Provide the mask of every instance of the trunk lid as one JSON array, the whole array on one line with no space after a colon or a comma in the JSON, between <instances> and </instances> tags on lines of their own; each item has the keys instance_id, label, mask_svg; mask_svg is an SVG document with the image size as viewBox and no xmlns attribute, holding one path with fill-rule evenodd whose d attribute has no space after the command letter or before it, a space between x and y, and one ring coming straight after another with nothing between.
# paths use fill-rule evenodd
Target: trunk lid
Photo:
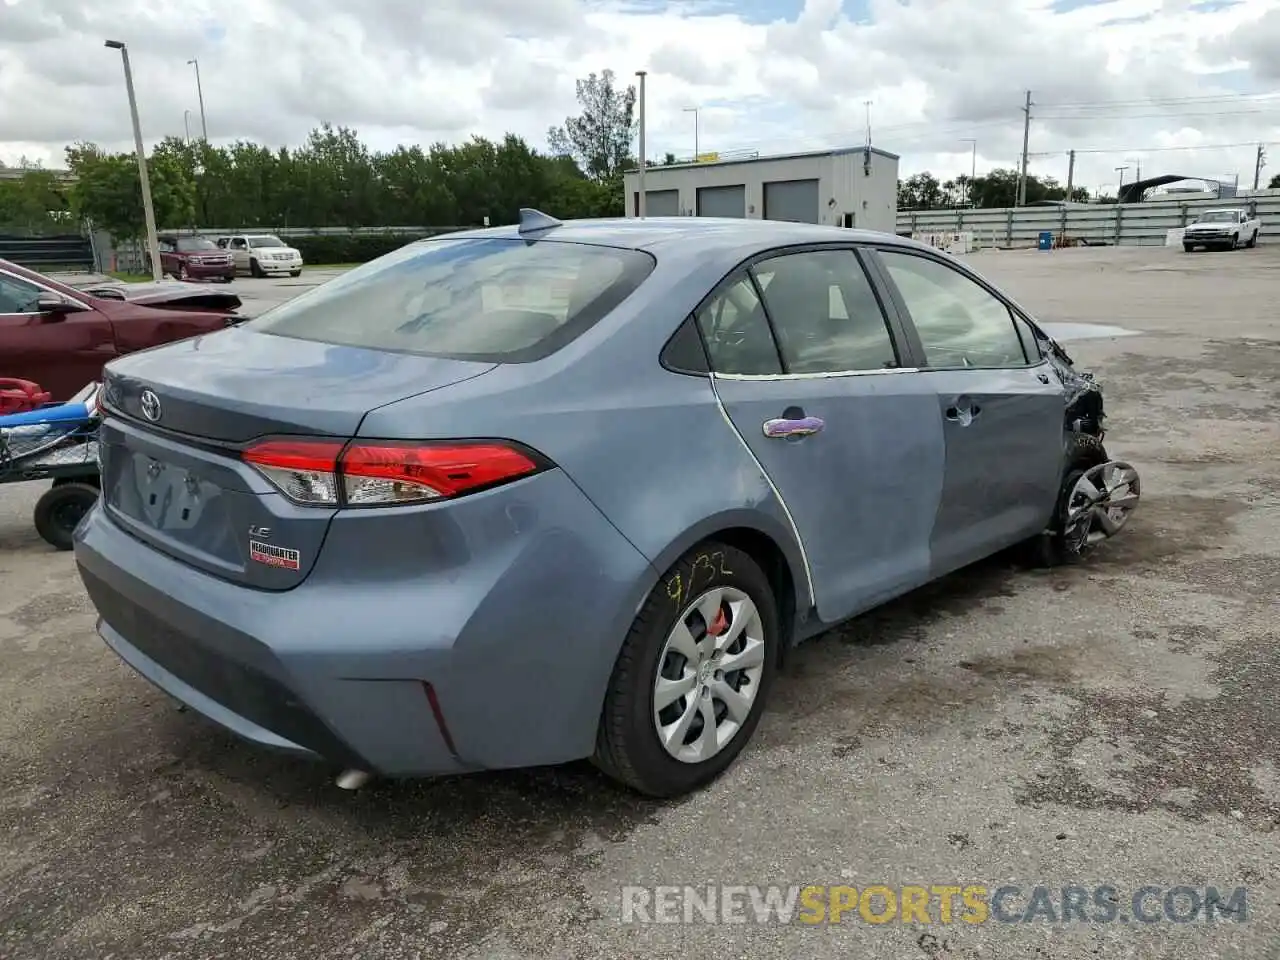
<instances>
[{"instance_id":1,"label":"trunk lid","mask_svg":"<svg viewBox=\"0 0 1280 960\"><path fill-rule=\"evenodd\" d=\"M111 284L81 288L83 292L102 299L121 300L150 307L167 307L215 310L230 313L240 308L243 304L241 298L234 292L215 290L199 284L164 281L134 284ZM191 261L193 256L180 255Z\"/></svg>"},{"instance_id":2,"label":"trunk lid","mask_svg":"<svg viewBox=\"0 0 1280 960\"><path fill-rule=\"evenodd\" d=\"M261 437L287 435L350 439L371 409L481 375L497 365L339 347L234 328L120 358L107 366L102 394L108 414L100 430L103 500L108 515L131 534L168 555L220 577L264 590L284 590L300 584L312 567L336 509L293 504L239 455L247 442Z\"/></svg>"}]
</instances>

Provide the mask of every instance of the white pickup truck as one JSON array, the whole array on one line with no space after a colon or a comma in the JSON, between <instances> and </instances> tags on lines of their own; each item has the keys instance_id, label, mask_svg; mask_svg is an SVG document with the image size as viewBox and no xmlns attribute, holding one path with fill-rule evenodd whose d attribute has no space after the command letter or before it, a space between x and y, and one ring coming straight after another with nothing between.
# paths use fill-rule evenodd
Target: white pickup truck
<instances>
[{"instance_id":1,"label":"white pickup truck","mask_svg":"<svg viewBox=\"0 0 1280 960\"><path fill-rule=\"evenodd\" d=\"M1183 232L1182 242L1185 252L1192 252L1196 247L1234 249L1242 245L1249 248L1255 247L1260 229L1260 221L1244 209L1227 208L1204 210Z\"/></svg>"}]
</instances>

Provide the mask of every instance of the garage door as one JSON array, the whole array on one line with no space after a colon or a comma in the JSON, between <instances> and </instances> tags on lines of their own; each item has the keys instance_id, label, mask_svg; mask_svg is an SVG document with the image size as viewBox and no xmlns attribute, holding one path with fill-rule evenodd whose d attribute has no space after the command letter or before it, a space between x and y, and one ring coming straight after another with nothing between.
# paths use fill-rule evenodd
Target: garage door
<instances>
[{"instance_id":1,"label":"garage door","mask_svg":"<svg viewBox=\"0 0 1280 960\"><path fill-rule=\"evenodd\" d=\"M675 189L668 190L645 190L646 204L645 216L659 217L680 216L679 191ZM633 191L633 203L637 216L639 211L639 191Z\"/></svg>"},{"instance_id":2,"label":"garage door","mask_svg":"<svg viewBox=\"0 0 1280 960\"><path fill-rule=\"evenodd\" d=\"M745 185L734 185L732 186L704 187L697 190L697 215L705 217L746 218Z\"/></svg>"},{"instance_id":3,"label":"garage door","mask_svg":"<svg viewBox=\"0 0 1280 960\"><path fill-rule=\"evenodd\" d=\"M820 207L819 198L819 181L815 179L769 182L764 183L764 219L812 223L818 223Z\"/></svg>"}]
</instances>

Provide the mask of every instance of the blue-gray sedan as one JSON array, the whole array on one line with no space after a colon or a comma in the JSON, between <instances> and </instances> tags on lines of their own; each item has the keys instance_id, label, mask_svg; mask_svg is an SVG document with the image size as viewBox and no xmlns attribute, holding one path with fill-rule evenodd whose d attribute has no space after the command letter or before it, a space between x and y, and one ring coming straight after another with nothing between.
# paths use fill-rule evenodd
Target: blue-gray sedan
<instances>
[{"instance_id":1,"label":"blue-gray sedan","mask_svg":"<svg viewBox=\"0 0 1280 960\"><path fill-rule=\"evenodd\" d=\"M792 223L691 218L562 222L523 210L521 225L460 233L410 244L234 328L117 359L105 372L100 502L77 529L76 558L105 642L143 677L248 740L342 765L345 785L373 776L423 776L591 759L611 775L649 795L677 795L726 769L751 738L787 647L981 557L1019 544L1045 562L1063 561L1121 527L1140 494L1134 469L1104 453L1101 391L1024 310L953 257L896 236Z\"/></svg>"}]
</instances>

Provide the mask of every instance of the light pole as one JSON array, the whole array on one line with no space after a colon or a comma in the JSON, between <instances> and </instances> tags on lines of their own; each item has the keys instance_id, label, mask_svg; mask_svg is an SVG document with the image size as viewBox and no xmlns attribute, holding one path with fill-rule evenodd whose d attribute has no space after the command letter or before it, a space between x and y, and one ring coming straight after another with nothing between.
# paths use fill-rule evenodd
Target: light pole
<instances>
[{"instance_id":1,"label":"light pole","mask_svg":"<svg viewBox=\"0 0 1280 960\"><path fill-rule=\"evenodd\" d=\"M697 163L700 157L699 142L699 107L688 107L683 109L683 112L692 112L694 117L694 133L695 141L694 162Z\"/></svg>"},{"instance_id":2,"label":"light pole","mask_svg":"<svg viewBox=\"0 0 1280 960\"><path fill-rule=\"evenodd\" d=\"M147 239L153 278L158 283L162 278L154 210L150 188L145 151L136 100L128 52L125 43L115 40L106 40L104 45L108 48L120 50L121 54L134 135L147 234Z\"/></svg>"},{"instance_id":3,"label":"light pole","mask_svg":"<svg viewBox=\"0 0 1280 960\"><path fill-rule=\"evenodd\" d=\"M188 65L193 65L195 69L198 97L201 121L202 139L206 144L208 139L207 134L207 126L206 122L198 60L194 58L188 61Z\"/></svg>"},{"instance_id":4,"label":"light pole","mask_svg":"<svg viewBox=\"0 0 1280 960\"><path fill-rule=\"evenodd\" d=\"M976 178L976 138L963 138L961 142L965 142L971 144L972 149L971 158L971 176L969 182L969 198L970 206L974 206L974 181Z\"/></svg>"},{"instance_id":5,"label":"light pole","mask_svg":"<svg viewBox=\"0 0 1280 960\"><path fill-rule=\"evenodd\" d=\"M184 127L185 139L188 145L190 145L190 138L189 119L190 109L184 109Z\"/></svg>"},{"instance_id":6,"label":"light pole","mask_svg":"<svg viewBox=\"0 0 1280 960\"><path fill-rule=\"evenodd\" d=\"M638 106L639 112L638 148L639 156L638 191L637 214L639 218L644 218L646 214L645 174L646 170L646 146L645 79L648 71L641 70L636 72L639 82Z\"/></svg>"}]
</instances>

